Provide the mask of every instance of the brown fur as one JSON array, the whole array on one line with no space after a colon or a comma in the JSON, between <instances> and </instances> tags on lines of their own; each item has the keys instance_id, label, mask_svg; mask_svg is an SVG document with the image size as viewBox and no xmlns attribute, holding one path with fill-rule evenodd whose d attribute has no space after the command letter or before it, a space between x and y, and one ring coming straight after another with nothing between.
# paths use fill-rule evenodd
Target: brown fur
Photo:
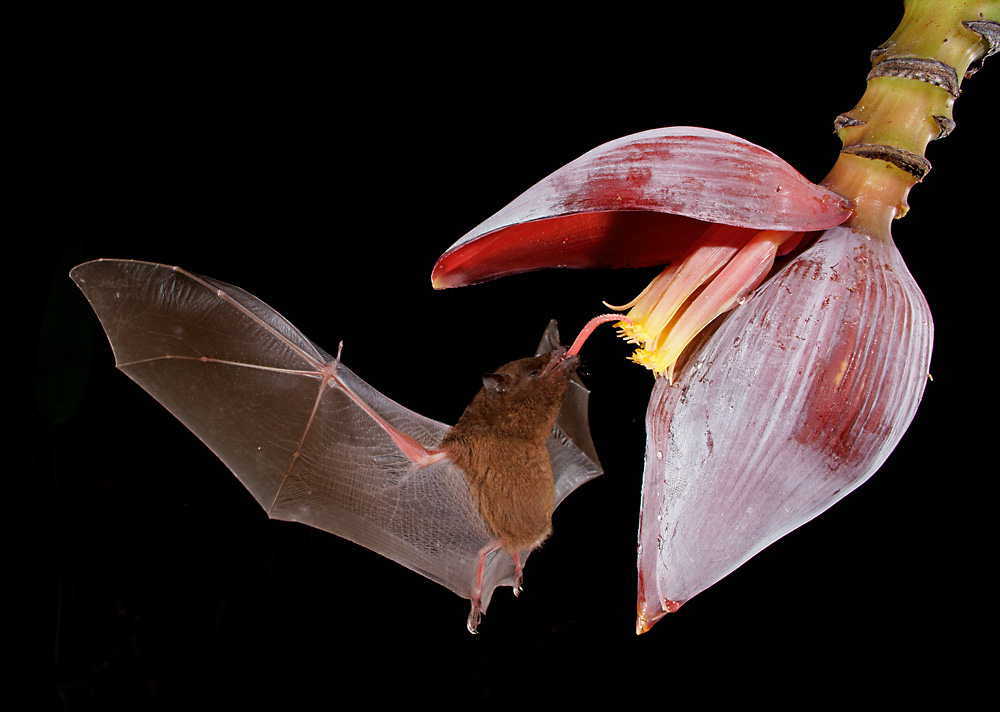
<instances>
[{"instance_id":1,"label":"brown fur","mask_svg":"<svg viewBox=\"0 0 1000 712\"><path fill-rule=\"evenodd\" d=\"M545 442L555 423L569 380L579 361L574 355L548 373L541 373L548 363L560 355L554 354L517 360L504 365L495 373L484 376L484 385L442 443L442 447L463 471L484 520L509 553L530 551L540 545L550 533L555 494L554 479Z\"/></svg>"}]
</instances>

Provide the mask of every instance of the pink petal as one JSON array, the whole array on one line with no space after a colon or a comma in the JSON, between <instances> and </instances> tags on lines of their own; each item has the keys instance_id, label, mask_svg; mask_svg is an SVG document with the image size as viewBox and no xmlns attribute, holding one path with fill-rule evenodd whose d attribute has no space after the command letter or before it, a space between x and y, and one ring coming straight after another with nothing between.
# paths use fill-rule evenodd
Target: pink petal
<instances>
[{"instance_id":1,"label":"pink petal","mask_svg":"<svg viewBox=\"0 0 1000 712\"><path fill-rule=\"evenodd\" d=\"M545 178L459 240L440 257L431 275L435 288L461 286L515 273L551 267L634 267L666 264L678 257L712 222L763 230L808 231L828 228L843 222L851 213L844 199L824 187L813 184L775 154L736 136L700 127L672 127L647 131L611 141L589 152Z\"/></svg>"},{"instance_id":2,"label":"pink petal","mask_svg":"<svg viewBox=\"0 0 1000 712\"><path fill-rule=\"evenodd\" d=\"M867 479L890 454L913 417L927 381L933 330L930 309L893 244L839 227L826 231L815 244L784 267L691 352L672 385L658 378L647 412L647 448L639 533L639 633L741 565L759 551L828 508Z\"/></svg>"}]
</instances>

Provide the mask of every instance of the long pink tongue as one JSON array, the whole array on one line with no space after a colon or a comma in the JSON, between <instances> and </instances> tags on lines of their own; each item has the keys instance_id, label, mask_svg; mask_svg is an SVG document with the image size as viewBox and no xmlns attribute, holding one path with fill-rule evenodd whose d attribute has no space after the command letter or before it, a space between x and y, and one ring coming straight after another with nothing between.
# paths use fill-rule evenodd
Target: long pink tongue
<instances>
[{"instance_id":1,"label":"long pink tongue","mask_svg":"<svg viewBox=\"0 0 1000 712\"><path fill-rule=\"evenodd\" d=\"M594 331L598 325L605 322L612 321L624 322L632 323L630 319L620 314L604 314L593 318L584 326L577 337L564 356L565 357L576 355L579 351L584 343Z\"/></svg>"}]
</instances>

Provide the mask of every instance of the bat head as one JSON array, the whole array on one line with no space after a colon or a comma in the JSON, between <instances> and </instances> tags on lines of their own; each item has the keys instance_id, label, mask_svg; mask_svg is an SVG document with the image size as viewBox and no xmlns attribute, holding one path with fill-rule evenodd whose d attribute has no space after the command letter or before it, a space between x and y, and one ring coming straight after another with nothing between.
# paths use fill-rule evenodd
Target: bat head
<instances>
[{"instance_id":1,"label":"bat head","mask_svg":"<svg viewBox=\"0 0 1000 712\"><path fill-rule=\"evenodd\" d=\"M550 353L516 360L503 365L495 371L483 375L483 388L478 399L482 407L490 413L490 420L495 424L503 423L505 427L530 427L546 434L551 429L570 381L579 363L579 356L567 356L563 347Z\"/></svg>"},{"instance_id":2,"label":"bat head","mask_svg":"<svg viewBox=\"0 0 1000 712\"><path fill-rule=\"evenodd\" d=\"M567 355L565 347L560 347L550 353L516 360L503 365L494 372L483 375L484 388L491 393L510 396L525 395L541 391L555 391L561 394L579 365L581 359L576 355Z\"/></svg>"}]
</instances>

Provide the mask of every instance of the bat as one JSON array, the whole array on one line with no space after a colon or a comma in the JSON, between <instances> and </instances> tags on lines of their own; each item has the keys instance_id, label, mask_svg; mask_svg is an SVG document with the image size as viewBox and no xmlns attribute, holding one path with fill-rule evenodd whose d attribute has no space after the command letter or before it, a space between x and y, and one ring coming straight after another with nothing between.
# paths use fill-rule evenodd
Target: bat
<instances>
[{"instance_id":1,"label":"bat","mask_svg":"<svg viewBox=\"0 0 1000 712\"><path fill-rule=\"evenodd\" d=\"M467 629L474 634L496 587L507 585L520 592L524 561L551 531L551 512L578 486L603 473L589 431L587 410L589 393L576 373L579 348L599 322L623 319L616 314L597 316L588 323L569 349L561 345L555 320L548 324L534 357L514 361L483 377L483 386L454 427L424 417L388 399L349 370L341 361L342 342L334 359L263 302L239 288L174 267L132 260L94 260L74 267L69 274L91 304L107 334L118 367L171 412L228 466L271 518L305 523L369 548L471 600Z\"/></svg>"}]
</instances>

